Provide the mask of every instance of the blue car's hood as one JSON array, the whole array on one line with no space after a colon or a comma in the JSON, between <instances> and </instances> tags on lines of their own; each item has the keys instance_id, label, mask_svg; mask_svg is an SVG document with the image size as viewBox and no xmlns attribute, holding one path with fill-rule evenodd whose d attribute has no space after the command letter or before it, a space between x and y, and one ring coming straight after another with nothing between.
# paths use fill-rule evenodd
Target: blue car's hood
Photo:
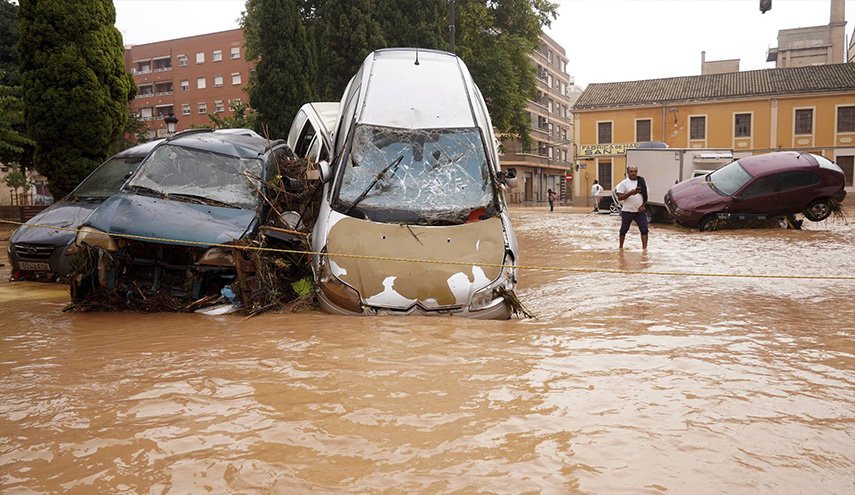
<instances>
[{"instance_id":1,"label":"blue car's hood","mask_svg":"<svg viewBox=\"0 0 855 495\"><path fill-rule=\"evenodd\" d=\"M75 239L77 227L81 225L100 204L94 203L62 201L54 204L42 211L16 230L10 240L11 243L19 243L42 244L59 246L70 244ZM42 226L49 226L55 228L46 228Z\"/></svg>"},{"instance_id":2,"label":"blue car's hood","mask_svg":"<svg viewBox=\"0 0 855 495\"><path fill-rule=\"evenodd\" d=\"M170 244L205 245L224 243L243 237L251 227L256 216L256 211L234 208L229 208L187 203L121 192L111 197L95 210L84 224L99 230L110 233L151 238L151 242Z\"/></svg>"}]
</instances>

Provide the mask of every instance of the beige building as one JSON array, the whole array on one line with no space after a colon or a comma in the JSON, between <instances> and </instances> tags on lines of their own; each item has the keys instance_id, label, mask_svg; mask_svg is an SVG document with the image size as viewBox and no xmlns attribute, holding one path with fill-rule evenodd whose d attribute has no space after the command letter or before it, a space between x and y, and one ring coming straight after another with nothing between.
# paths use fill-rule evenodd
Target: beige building
<instances>
[{"instance_id":1,"label":"beige building","mask_svg":"<svg viewBox=\"0 0 855 495\"><path fill-rule=\"evenodd\" d=\"M575 85L573 77L567 73L567 59L565 49L545 34L541 34L540 45L531 56L537 71L537 96L527 106L531 121L530 133L534 142L531 149L523 149L521 141L516 140L504 142L500 158L503 169L516 167L519 186L509 194L509 202L533 204L547 202L547 190L551 189L560 195L559 203L569 201L571 191L565 178L571 168L573 151L572 140L574 135L571 108L575 98L581 93Z\"/></svg>"},{"instance_id":2,"label":"beige building","mask_svg":"<svg viewBox=\"0 0 855 495\"><path fill-rule=\"evenodd\" d=\"M253 65L244 58L244 37L241 29L226 31L125 47L125 62L127 70L132 73L138 87L138 93L131 105L133 111L148 123L152 137L165 135L165 124L162 120L172 112L179 119L177 131L196 126L212 126L208 114L231 115L230 106L236 99L248 103L244 88L248 82Z\"/></svg>"},{"instance_id":3,"label":"beige building","mask_svg":"<svg viewBox=\"0 0 855 495\"><path fill-rule=\"evenodd\" d=\"M735 158L782 150L808 151L821 154L838 163L844 171L847 192L851 195L855 187L852 176L855 171L855 64L841 63L778 69L761 70L589 85L575 105L578 179L576 192L584 198L579 204L588 200L591 182L597 178L604 189L611 189L623 178L626 165L626 151L647 142L661 141L671 148L711 148L732 150Z\"/></svg>"},{"instance_id":4,"label":"beige building","mask_svg":"<svg viewBox=\"0 0 855 495\"><path fill-rule=\"evenodd\" d=\"M775 68L785 68L824 64L833 64L846 62L845 17L844 0L830 0L830 20L829 25L779 30L778 35L778 47L770 48L767 54L767 62L775 62Z\"/></svg>"}]
</instances>

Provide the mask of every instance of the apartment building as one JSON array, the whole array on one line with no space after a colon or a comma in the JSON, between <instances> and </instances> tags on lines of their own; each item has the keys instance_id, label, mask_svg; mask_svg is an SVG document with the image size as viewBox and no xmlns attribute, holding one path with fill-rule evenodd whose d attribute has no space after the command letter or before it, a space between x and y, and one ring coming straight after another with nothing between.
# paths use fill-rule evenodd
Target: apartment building
<instances>
[{"instance_id":1,"label":"apartment building","mask_svg":"<svg viewBox=\"0 0 855 495\"><path fill-rule=\"evenodd\" d=\"M235 101L248 102L244 90L254 65L245 59L243 32L239 29L125 47L125 66L132 73L138 87L138 93L131 105L133 111L148 123L151 138L164 136L167 130L163 119L172 113L178 119L177 130L211 125L208 114L230 114Z\"/></svg>"},{"instance_id":2,"label":"apartment building","mask_svg":"<svg viewBox=\"0 0 855 495\"><path fill-rule=\"evenodd\" d=\"M530 57L537 70L537 97L526 106L532 121L530 131L534 143L531 149L524 149L520 140L507 141L503 143L503 152L500 158L503 168L516 168L520 186L509 193L510 203L542 203L546 201L548 188L560 194L560 202L569 201L571 190L567 185L573 158L573 120L570 112L573 92L580 93L575 85L573 77L567 73L567 56L564 48L545 34L541 34L540 45Z\"/></svg>"},{"instance_id":3,"label":"apartment building","mask_svg":"<svg viewBox=\"0 0 855 495\"><path fill-rule=\"evenodd\" d=\"M835 161L844 169L847 192L853 193L853 163L855 159L855 63L820 65L589 85L573 107L576 123L576 140L578 144L576 192L589 200L589 187L596 178L605 189L610 189L624 177L627 149L638 147L640 143L659 141L672 148L723 148L732 150L735 158L780 150L812 151Z\"/></svg>"}]
</instances>

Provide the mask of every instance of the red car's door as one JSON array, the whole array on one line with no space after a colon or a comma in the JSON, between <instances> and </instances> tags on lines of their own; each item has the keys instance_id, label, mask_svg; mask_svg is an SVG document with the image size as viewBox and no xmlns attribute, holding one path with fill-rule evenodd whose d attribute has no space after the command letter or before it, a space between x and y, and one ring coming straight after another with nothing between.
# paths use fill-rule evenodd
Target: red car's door
<instances>
[{"instance_id":1,"label":"red car's door","mask_svg":"<svg viewBox=\"0 0 855 495\"><path fill-rule=\"evenodd\" d=\"M821 179L818 174L806 170L802 171L792 171L781 174L782 178L781 192L777 197L778 208L781 215L793 214L801 212L805 210L808 203L817 197L818 193L817 188L821 183Z\"/></svg>"},{"instance_id":2,"label":"red car's door","mask_svg":"<svg viewBox=\"0 0 855 495\"><path fill-rule=\"evenodd\" d=\"M742 190L737 192L732 199L729 210L734 213L757 213L778 214L771 211L777 209L777 197L781 189L781 174L773 174L754 178L745 185Z\"/></svg>"}]
</instances>

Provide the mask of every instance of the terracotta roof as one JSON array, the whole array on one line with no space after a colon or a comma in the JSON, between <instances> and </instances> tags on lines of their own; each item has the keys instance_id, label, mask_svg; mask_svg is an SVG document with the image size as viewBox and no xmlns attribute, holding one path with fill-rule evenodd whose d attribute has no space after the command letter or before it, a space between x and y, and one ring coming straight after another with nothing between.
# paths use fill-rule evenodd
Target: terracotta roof
<instances>
[{"instance_id":1,"label":"terracotta roof","mask_svg":"<svg viewBox=\"0 0 855 495\"><path fill-rule=\"evenodd\" d=\"M590 84L572 108L577 110L701 101L734 99L747 97L843 91L855 92L855 63L844 63L802 67L760 70L610 83Z\"/></svg>"}]
</instances>

